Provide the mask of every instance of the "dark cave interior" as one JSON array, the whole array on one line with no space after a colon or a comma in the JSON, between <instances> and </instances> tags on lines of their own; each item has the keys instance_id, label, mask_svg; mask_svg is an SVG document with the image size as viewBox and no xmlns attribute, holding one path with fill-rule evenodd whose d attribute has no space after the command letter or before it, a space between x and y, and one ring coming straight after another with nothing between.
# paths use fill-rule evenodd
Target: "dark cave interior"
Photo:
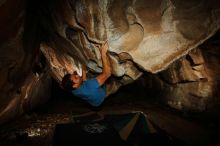
<instances>
[{"instance_id":1,"label":"dark cave interior","mask_svg":"<svg viewBox=\"0 0 220 146\"><path fill-rule=\"evenodd\" d=\"M0 142L2 146L40 146L38 145L45 146L52 145L54 138L54 133L56 124L65 124L73 122L74 115L79 115L87 113L99 113L103 114L110 113L127 113L140 111L147 115L147 117L158 129L162 135L150 139L147 144L152 145L198 145L219 145L219 132L220 128L219 124L220 120L219 116L220 106L217 105L202 112L182 110L184 111L177 110L163 103L163 92L161 92L161 86L155 78L159 78L152 73L145 72L139 79L132 83L125 86L121 87L119 91L107 98L107 100L100 107L95 108L78 98L60 88L59 84L54 80L52 81L51 96L48 101L21 116L18 117L14 120L1 125ZM218 31L215 35L205 42L201 47L206 46L220 46L220 32ZM217 92L216 97L219 97L219 92ZM169 137L169 141L167 141L166 137ZM161 142L154 142L159 141Z\"/></svg>"},{"instance_id":2,"label":"dark cave interior","mask_svg":"<svg viewBox=\"0 0 220 146\"><path fill-rule=\"evenodd\" d=\"M180 54L171 53L170 58L162 58L167 55L162 53L174 50L166 50L160 54L154 44L155 39L149 41L149 46L154 48L145 52L139 48L141 53L129 50L127 44L135 48L140 45L141 41L132 41L139 37L135 30L140 26L150 34L145 39L152 35L161 36L172 31L164 33L159 27L165 26L162 21L170 20L169 15L165 15L168 19L158 17L158 6L164 6L159 2L150 1L151 6L144 7L145 1L141 1L134 6L141 17L136 20L133 9L127 7L133 5L128 1L118 3L119 8L127 10L122 12L118 9L113 13L116 1L109 1L108 13L112 14L111 18L115 24L115 33L110 33L112 28L98 29L105 23L99 23L105 20L99 17L100 9L88 1L89 7L82 7L93 12L88 14L83 12L77 15L78 9L73 4L79 5L85 1L69 0L64 2L57 0L52 7L53 0L45 1L25 1L8 0L5 9L0 10L0 16L5 16L1 25L3 29L0 35L1 60L1 72L0 125L0 146L50 146L73 145L74 141L79 143L83 141L90 145L114 145L143 146L148 145L157 146L161 145L180 146L220 146L220 140L220 91L220 52L220 30L213 31L200 24L203 17L199 17L197 13L203 10L205 2L188 2L192 9L185 10L189 5L179 6L173 18L183 20L184 30L181 25L176 25L186 40L177 39L167 36L184 44L188 47L197 46L190 51L180 50ZM133 33L138 36L126 42L117 38L119 42L111 42L115 49L111 50L115 71L110 80L116 82L117 92L111 94L100 107L93 107L87 103L62 89L60 85L60 77L64 71L68 71L68 63L62 60L63 55L68 54L77 61L89 60L92 70L89 75L93 76L98 74L100 68L96 50L85 50L92 47L93 43L106 37L109 32L112 36ZM110 135L100 134L97 138L102 142L93 144L94 140L90 142L88 137L77 141L77 134L82 134L76 129L92 123L104 125L111 130ZM158 58L153 56L159 56L162 61L155 65L144 57L139 54L144 54L150 58ZM42 41L47 43L55 50L40 50ZM186 21L191 16L199 18L195 23L198 29ZM117 43L121 48L125 47L125 56L117 50ZM58 128L66 125L65 133L59 134ZM69 21L72 14L77 21L76 26L74 21ZM169 1L176 5L182 5L180 1ZM162 14L170 13L168 5ZM9 6L15 8L12 14L8 10ZM167 60L175 60L166 67ZM24 10L24 4L26 3L31 6ZM11 23L8 22L14 17L18 18ZM68 2L70 2L71 8L66 8ZM149 15L143 10L149 8ZM210 20L210 28L215 27ZM218 8L216 12L216 21L219 12ZM195 10L195 16L189 12ZM119 124L125 127L117 129ZM122 71L126 70L123 75L119 75ZM127 117L132 117L128 123ZM212 0L210 5L217 2ZM204 12L201 16L209 15ZM209 5L207 5L207 11L209 11ZM14 32L8 28L14 28ZM128 56L127 52L133 52ZM154 52L148 56L148 52ZM151 21L146 23L145 19ZM0 8L3 7L0 1ZM13 1L17 6L12 5ZM123 18L119 23L119 18ZM166 21L166 26L170 24ZM91 26L95 26L94 31ZM70 129L74 127L76 131ZM192 29L196 32L191 33ZM214 21L214 12L212 17Z\"/></svg>"}]
</instances>

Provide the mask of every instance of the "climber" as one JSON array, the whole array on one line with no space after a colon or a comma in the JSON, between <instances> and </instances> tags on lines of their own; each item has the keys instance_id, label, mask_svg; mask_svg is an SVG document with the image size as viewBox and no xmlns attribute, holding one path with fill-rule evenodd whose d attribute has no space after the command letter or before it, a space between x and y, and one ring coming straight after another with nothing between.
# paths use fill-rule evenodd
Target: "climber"
<instances>
[{"instance_id":1,"label":"climber","mask_svg":"<svg viewBox=\"0 0 220 146\"><path fill-rule=\"evenodd\" d=\"M103 68L102 73L97 76L97 77L89 79L86 78L86 72L85 67L86 66L82 67L82 76L78 75L76 71L72 74L67 74L63 77L62 82L62 84L63 88L71 92L72 92L72 94L86 101L91 105L95 107L96 107L100 106L103 102L106 96L106 92L104 84L106 81L111 75L111 69L108 54L107 56L107 51L109 47L107 40L106 42L96 47L98 47L100 51Z\"/></svg>"}]
</instances>

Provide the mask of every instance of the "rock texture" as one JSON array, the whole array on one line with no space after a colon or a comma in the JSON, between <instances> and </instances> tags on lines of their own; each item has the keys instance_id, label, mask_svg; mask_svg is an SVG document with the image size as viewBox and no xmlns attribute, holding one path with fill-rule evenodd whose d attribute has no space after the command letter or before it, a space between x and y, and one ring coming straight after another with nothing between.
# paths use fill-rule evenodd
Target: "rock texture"
<instances>
[{"instance_id":1,"label":"rock texture","mask_svg":"<svg viewBox=\"0 0 220 146\"><path fill-rule=\"evenodd\" d=\"M36 51L39 46L31 42L24 45L24 41L25 9L25 1L21 0L4 0L0 2L0 18L1 22L0 24L1 28L0 39L0 123L7 121L12 118L19 115L32 109L38 105L46 101L50 96L51 77L48 71L48 67L42 54L40 51Z\"/></svg>"},{"instance_id":2,"label":"rock texture","mask_svg":"<svg viewBox=\"0 0 220 146\"><path fill-rule=\"evenodd\" d=\"M61 23L60 17L50 16L54 19L51 23L55 24L54 29L60 38L64 39L72 50L72 54L60 47L54 41L61 42L56 36L51 35L54 40L50 40L46 42L50 49L54 51L54 55L48 55L45 47L40 47L52 66L52 71L59 83L63 76L67 72L71 73L74 69L77 70L77 61L81 62L86 61L87 67L96 72L101 72L101 62L99 52L95 45L103 42L107 39L110 45L109 53L113 67L113 75L117 77L123 77L130 78L131 81L137 79L141 74L139 69L155 73L166 69L169 64L181 57L213 35L220 27L219 23L220 21L219 6L215 5L217 1L198 1L188 2L164 0L165 1L148 1L144 0L136 1L80 1L65 1L65 3L57 3L64 6L59 9L62 13L63 18ZM54 57L61 63L56 63L51 61ZM62 55L58 50L63 50ZM134 71L126 71L130 68ZM131 61L134 63L126 63ZM69 67L64 67L68 64Z\"/></svg>"},{"instance_id":3,"label":"rock texture","mask_svg":"<svg viewBox=\"0 0 220 146\"><path fill-rule=\"evenodd\" d=\"M213 97L213 93L215 93L217 88L217 85L215 81L214 82L214 77L209 70L207 65L208 65L205 61L200 49L197 48L192 51L186 56L177 61L173 64L166 70L160 73L160 77L162 80L166 85L165 90L164 89L161 91L165 91L165 100L169 106L182 110L203 111L204 111L209 108L211 102Z\"/></svg>"},{"instance_id":4,"label":"rock texture","mask_svg":"<svg viewBox=\"0 0 220 146\"><path fill-rule=\"evenodd\" d=\"M220 45L219 38L219 31L217 35L217 40L212 38L207 41L203 44L188 53L188 55L182 57L178 60L173 63L165 70L157 74L146 74L140 78L141 83L146 90L147 97L157 97L159 100L173 108L183 111L194 111L198 112L205 111L209 111L218 108L220 105L219 99L220 101L219 85L220 77L218 76L220 68L219 63L220 59L219 52Z\"/></svg>"},{"instance_id":5,"label":"rock texture","mask_svg":"<svg viewBox=\"0 0 220 146\"><path fill-rule=\"evenodd\" d=\"M212 0L208 1L204 0L189 1L173 0L123 0L119 1L113 0L97 0L93 1L87 0L32 0L28 1L20 0L4 0L0 2L0 18L1 22L0 45L0 64L1 68L0 75L0 121L3 121L21 113L28 107L26 103L31 103L30 108L41 100L38 96L39 93L45 100L50 95L45 93L45 89L50 89L50 77L53 77L59 83L66 72L72 73L76 69L80 74L80 64L85 63L89 71L88 75L95 75L102 71L102 66L99 52L96 45L108 40L110 46L109 50L109 54L113 70L113 75L107 84L108 94L114 93L121 86L132 82L141 76L143 72L158 73L166 69L173 62L180 59L176 64L171 66L166 72L160 74L168 84L173 84L181 82L192 82L192 85L185 87L187 92L181 90L184 84L177 88L171 88L175 91L170 98L181 95L181 102L185 99L184 95L193 87L195 91L191 95L196 97L206 95L199 103L206 102L205 98L211 95L214 85L208 85L203 82L214 78L210 71L206 71L205 60L200 51L196 51L192 50L201 44L216 32L220 26L220 7L217 0ZM194 87L194 82L200 82ZM205 92L200 94L201 89ZM180 58L186 55L185 59ZM173 98L168 100L173 102ZM191 107L190 103L187 107Z\"/></svg>"}]
</instances>

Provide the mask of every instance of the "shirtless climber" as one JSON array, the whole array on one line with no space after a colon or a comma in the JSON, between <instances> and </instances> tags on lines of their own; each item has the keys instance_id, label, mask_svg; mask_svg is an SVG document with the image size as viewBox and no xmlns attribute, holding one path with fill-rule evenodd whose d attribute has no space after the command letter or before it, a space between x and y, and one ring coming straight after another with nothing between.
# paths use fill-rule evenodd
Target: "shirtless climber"
<instances>
[{"instance_id":1,"label":"shirtless climber","mask_svg":"<svg viewBox=\"0 0 220 146\"><path fill-rule=\"evenodd\" d=\"M63 77L62 81L62 85L65 89L69 91L74 95L86 101L91 105L96 107L101 105L103 102L106 96L106 90L104 86L103 85L107 79L111 76L111 69L110 65L109 58L107 55L107 51L109 46L107 41L99 47L100 52L102 61L103 67L102 73L100 74L96 77L91 79L87 79L86 76L86 72L84 67L83 66L82 72L82 76L79 76L76 71L72 74L67 74Z\"/></svg>"}]
</instances>

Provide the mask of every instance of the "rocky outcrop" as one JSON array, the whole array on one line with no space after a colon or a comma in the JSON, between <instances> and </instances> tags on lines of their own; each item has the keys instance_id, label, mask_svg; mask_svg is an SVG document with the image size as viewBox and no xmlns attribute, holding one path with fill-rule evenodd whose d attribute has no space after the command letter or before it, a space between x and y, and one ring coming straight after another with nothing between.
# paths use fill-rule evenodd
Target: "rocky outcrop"
<instances>
[{"instance_id":1,"label":"rocky outcrop","mask_svg":"<svg viewBox=\"0 0 220 146\"><path fill-rule=\"evenodd\" d=\"M218 51L219 51L220 42L212 39L207 41L195 49L189 52L189 54L180 58L180 59L171 64L167 69L157 74L145 74L141 79L141 83L145 88L146 94L150 97L157 97L161 102L166 104L173 108L183 111L197 111L195 112L207 111L217 107L219 107L219 101L220 97L219 90L219 83L220 79L218 75L220 69L219 62L220 60Z\"/></svg>"},{"instance_id":2,"label":"rocky outcrop","mask_svg":"<svg viewBox=\"0 0 220 146\"><path fill-rule=\"evenodd\" d=\"M57 23L58 27L57 32L64 38L71 42L77 49L76 53L85 58L89 70L93 73L97 73L101 72L101 64L99 50L94 46L98 43L108 40L110 45L109 52L110 57L113 68L113 73L114 77L107 83L109 87L108 94L114 93L119 87L135 80L145 71L156 73L163 71L158 75L163 87L160 92L164 92L164 101L173 107L181 110L185 109L192 110L205 110L207 105L216 89L216 85L213 81L213 77L208 68L200 49L195 49L218 30L219 26L219 7L215 5L216 1L195 1L191 2L171 1L163 1L107 1L98 1L94 2L84 1L67 1L65 5L69 9L65 9L70 13L65 13L65 22L69 25L65 27ZM80 70L77 64L77 58L73 59L67 54L61 55L55 53L56 48L52 48L42 44L41 49L50 63L51 69L54 77L60 82L64 74L68 72L70 73L74 70ZM64 63L58 60L61 58Z\"/></svg>"},{"instance_id":3,"label":"rocky outcrop","mask_svg":"<svg viewBox=\"0 0 220 146\"><path fill-rule=\"evenodd\" d=\"M113 67L113 75L117 77L123 77L130 78L131 81L136 79L141 75L140 70L155 73L159 72L167 68L167 66L176 60L185 55L191 50L202 43L216 32L220 26L219 7L215 5L216 1L201 1L187 2L163 0L163 1L117 1L104 1L67 1L63 4L64 10L61 8L63 18L60 24L60 19L54 18L52 22L55 24L54 28L61 38L67 41L70 47L72 47L72 51L76 57L67 52L62 54L56 50L62 49L57 47L58 45L52 41L62 42L58 39L46 42L54 52L53 59L56 55L58 60L62 60L67 63L61 63L57 67L56 63L52 63L50 58L48 58L47 49L41 48L53 68L52 71L59 82L66 71L70 73L77 65L73 63L84 59L88 67L88 68L98 73L101 72L101 64L99 50L94 46L107 40L108 40L110 46L109 53ZM129 68L135 69L135 71L126 72L128 69L127 64L129 64ZM68 64L73 65L72 69L64 67ZM201 66L195 66L193 70L198 70Z\"/></svg>"},{"instance_id":4,"label":"rocky outcrop","mask_svg":"<svg viewBox=\"0 0 220 146\"><path fill-rule=\"evenodd\" d=\"M160 91L163 92L164 90L164 99L167 103L169 105L180 110L188 110L203 111L207 109L210 104L211 99L212 101L213 93L216 91L217 87L215 83L214 82L214 77L210 72L205 61L200 49L195 49L192 51L186 56L180 59L174 63L166 70L160 73L160 78L163 82L165 84L163 89Z\"/></svg>"}]
</instances>

